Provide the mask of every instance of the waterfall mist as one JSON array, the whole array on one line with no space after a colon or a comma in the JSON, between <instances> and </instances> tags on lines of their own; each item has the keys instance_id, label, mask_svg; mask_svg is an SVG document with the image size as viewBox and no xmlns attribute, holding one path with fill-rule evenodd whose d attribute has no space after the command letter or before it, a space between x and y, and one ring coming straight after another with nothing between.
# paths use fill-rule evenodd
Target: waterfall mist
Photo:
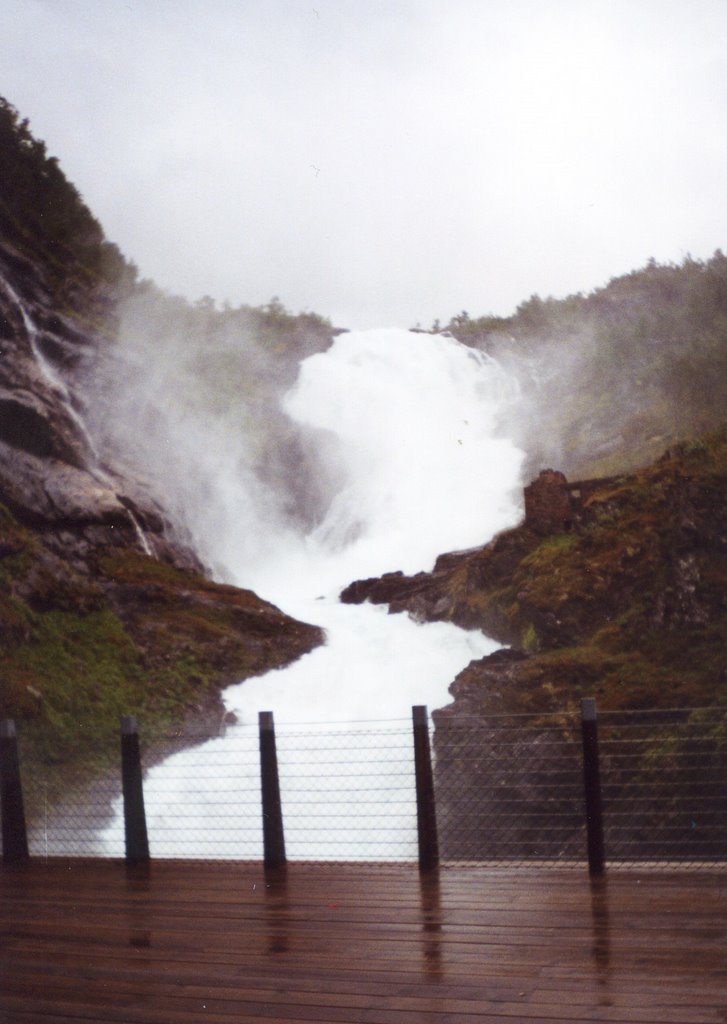
<instances>
[{"instance_id":1,"label":"waterfall mist","mask_svg":"<svg viewBox=\"0 0 727 1024\"><path fill-rule=\"evenodd\" d=\"M296 763L281 781L284 804L307 807L300 830L287 841L289 857L318 857L332 848L327 815L333 803L352 818L344 840L335 846L335 856L356 860L373 855L361 836L375 834L397 794L396 829L380 858L412 857L415 804L400 784L411 772L412 745L383 746L375 733L355 733L358 755L376 760L375 778L366 789L365 816L354 788L358 781L345 731L361 721L386 720L404 730L413 703L439 707L449 701L448 686L468 661L491 652L498 645L478 631L467 632L447 623L424 625L376 606L339 604L339 590L351 580L388 571L429 569L440 552L482 544L518 518L521 452L497 431L501 416L517 399L517 385L494 360L447 337L392 329L340 334L329 348L304 358L296 378L253 338L240 334L214 343L188 336L151 346L137 324L126 323L119 349L96 375L104 411L95 421L110 455L123 456L146 475L156 493L218 576L254 590L292 614L325 627L327 642L292 665L227 688L223 697L236 722L223 736L177 754L150 771L144 787L149 826L161 856L261 857L260 819L254 796L242 810L237 793L259 794L259 770L254 731L259 710L273 710L278 724L304 723L317 734L314 743L278 732L282 765ZM117 855L124 839L120 806L113 824L100 838L100 851ZM215 849L197 845L195 838L208 836L214 816ZM306 788L311 771L315 777L313 797ZM229 813L229 828L219 823Z\"/></svg>"},{"instance_id":2,"label":"waterfall mist","mask_svg":"<svg viewBox=\"0 0 727 1024\"><path fill-rule=\"evenodd\" d=\"M106 456L140 475L216 577L257 590L286 607L311 584L316 594L343 586L358 576L399 569L409 572L430 568L439 552L481 544L516 518L521 454L509 439L497 436L500 417L518 401L515 380L490 358L449 338L394 329L340 334L328 349L298 361L297 354L271 352L244 323L231 323L223 333L158 331L150 337L148 305L130 307L116 345L95 369L88 393L92 427Z\"/></svg>"}]
</instances>

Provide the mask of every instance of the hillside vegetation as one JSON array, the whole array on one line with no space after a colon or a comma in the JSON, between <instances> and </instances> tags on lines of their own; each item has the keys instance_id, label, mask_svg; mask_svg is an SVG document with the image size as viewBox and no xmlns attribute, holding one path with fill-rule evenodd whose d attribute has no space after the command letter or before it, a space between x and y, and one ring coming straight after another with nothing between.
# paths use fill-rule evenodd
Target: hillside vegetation
<instances>
[{"instance_id":1,"label":"hillside vegetation","mask_svg":"<svg viewBox=\"0 0 727 1024\"><path fill-rule=\"evenodd\" d=\"M456 316L446 327L458 340L493 354L516 373L522 388L522 406L507 426L525 448L531 473L551 465L574 477L609 475L646 465L677 440L715 430L723 422L727 408L727 257L719 250L707 261L686 258L680 266L650 261L645 267L614 279L587 295L577 294L561 300L533 296L519 306L511 318Z\"/></svg>"},{"instance_id":2,"label":"hillside vegetation","mask_svg":"<svg viewBox=\"0 0 727 1024\"><path fill-rule=\"evenodd\" d=\"M135 266L124 257L117 246L106 239L100 224L90 211L76 188L65 176L56 157L49 155L44 142L33 137L29 124L6 99L0 98L0 234L17 274L39 273L58 313L70 312L83 319L92 316L101 318L111 312L113 296L131 287L138 276Z\"/></svg>"},{"instance_id":3,"label":"hillside vegetation","mask_svg":"<svg viewBox=\"0 0 727 1024\"><path fill-rule=\"evenodd\" d=\"M0 691L0 718L12 717L18 725L25 761L47 775L54 795L117 762L119 717L132 712L141 719L145 743L153 744L180 727L192 736L216 735L223 723L224 707L219 696L222 686L288 663L322 641L318 628L295 622L251 592L210 582L197 572L154 559L125 545L92 551L83 573L49 550L38 537L0 505L0 646L4 655Z\"/></svg>"}]
</instances>

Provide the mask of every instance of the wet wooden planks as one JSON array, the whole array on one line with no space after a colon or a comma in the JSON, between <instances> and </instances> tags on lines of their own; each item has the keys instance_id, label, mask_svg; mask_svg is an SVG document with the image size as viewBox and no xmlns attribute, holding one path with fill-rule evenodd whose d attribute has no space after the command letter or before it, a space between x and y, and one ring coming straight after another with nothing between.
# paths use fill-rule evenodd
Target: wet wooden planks
<instances>
[{"instance_id":1,"label":"wet wooden planks","mask_svg":"<svg viewBox=\"0 0 727 1024\"><path fill-rule=\"evenodd\" d=\"M71 860L0 869L0 1022L166 1024L207 1021L228 1024L266 1021L379 1024L478 1024L499 1021L528 1024L588 1021L686 1024L727 1022L727 874L714 871L619 871L592 883L578 870L449 867L422 878L414 866L290 864L286 872L266 875L261 865L154 862L147 873L113 862Z\"/></svg>"}]
</instances>

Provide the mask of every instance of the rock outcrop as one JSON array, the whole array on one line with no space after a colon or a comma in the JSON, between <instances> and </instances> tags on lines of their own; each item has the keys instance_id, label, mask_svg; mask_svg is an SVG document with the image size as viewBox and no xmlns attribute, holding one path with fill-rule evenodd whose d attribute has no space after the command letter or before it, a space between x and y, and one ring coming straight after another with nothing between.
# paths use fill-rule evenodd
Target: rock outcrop
<instances>
[{"instance_id":1,"label":"rock outcrop","mask_svg":"<svg viewBox=\"0 0 727 1024\"><path fill-rule=\"evenodd\" d=\"M536 532L545 534L564 531L573 525L576 510L565 475L558 471L547 469L540 472L539 477L524 488L525 521Z\"/></svg>"},{"instance_id":2,"label":"rock outcrop","mask_svg":"<svg viewBox=\"0 0 727 1024\"><path fill-rule=\"evenodd\" d=\"M727 679L725 605L727 572L727 434L724 430L708 438L674 447L652 466L628 476L570 484L562 475L549 470L527 489L526 518L520 527L503 532L482 548L440 556L432 572L408 577L398 573L353 583L341 594L342 601L387 603L392 611L406 611L422 621L452 621L466 628L479 628L520 654L502 676L500 661L473 662L453 684L453 711L490 713L564 710L585 695L597 695L601 707L695 706L722 698Z\"/></svg>"},{"instance_id":3,"label":"rock outcrop","mask_svg":"<svg viewBox=\"0 0 727 1024\"><path fill-rule=\"evenodd\" d=\"M432 572L409 577L396 573L348 586L343 600L384 602L421 620L446 620L483 631L511 647L470 663L451 684L452 703L433 712L440 855L451 860L579 860L585 854L578 713L580 697L596 697L600 711L638 709L664 709L715 708L708 757L702 732L697 755L686 738L656 728L649 741L630 750L626 768L608 764L609 797L630 805L634 816L627 824L617 817L606 842L613 857L623 842L631 855L647 860L655 857L653 837L670 828L670 853L680 842L695 860L710 859L724 841L724 831L683 827L683 806L704 807L724 783L723 748L727 675L727 431L673 448L655 465L629 476L569 485L564 476L549 470L527 489L525 522L479 549L440 556ZM684 768L694 756L697 770L685 779ZM689 711L671 713L688 722ZM680 805L674 793L689 792ZM611 721L635 721L619 714Z\"/></svg>"},{"instance_id":4,"label":"rock outcrop","mask_svg":"<svg viewBox=\"0 0 727 1024\"><path fill-rule=\"evenodd\" d=\"M6 245L0 247L0 473L0 500L20 522L41 534L45 545L83 572L91 551L100 545L137 549L181 566L201 568L190 550L174 536L160 509L140 487L109 466L101 465L84 425L82 409L78 407L73 386L73 370L87 352L100 344L99 336L69 316L61 318L53 313L51 297L42 285L42 269L25 265L20 281L14 271L21 258Z\"/></svg>"}]
</instances>

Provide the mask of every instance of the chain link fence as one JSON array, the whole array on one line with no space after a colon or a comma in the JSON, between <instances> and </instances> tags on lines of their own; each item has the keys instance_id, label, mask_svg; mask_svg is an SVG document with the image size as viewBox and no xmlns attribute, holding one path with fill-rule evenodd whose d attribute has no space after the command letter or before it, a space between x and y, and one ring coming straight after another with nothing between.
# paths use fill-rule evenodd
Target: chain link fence
<instances>
[{"instance_id":1,"label":"chain link fence","mask_svg":"<svg viewBox=\"0 0 727 1024\"><path fill-rule=\"evenodd\" d=\"M459 719L446 708L435 713L430 727L438 846L440 861L583 866L587 857L581 720L577 713ZM606 864L714 864L727 862L727 708L634 712L603 712L597 720ZM350 724L276 724L275 734L284 856L293 861L416 861L418 856L417 781L411 720ZM200 745L198 737L168 736L161 764L159 751L144 750L142 724L143 803L151 858L261 860L265 854L260 734L256 725L234 725ZM58 791L52 767L23 762L21 745L20 765L30 856L124 857L126 838L121 773L105 772L92 782Z\"/></svg>"},{"instance_id":2,"label":"chain link fence","mask_svg":"<svg viewBox=\"0 0 727 1024\"><path fill-rule=\"evenodd\" d=\"M411 724L406 720L369 723L281 725L275 729L286 851L290 859L322 861L380 861L417 860L416 798ZM201 745L190 746L184 734L167 737L167 758L144 772L143 797L150 851L153 858L228 859L263 859L263 812L261 802L260 738L257 726L235 725ZM120 776L109 775L88 786L49 801L48 769L29 763L22 766L23 787L28 814L28 838L31 856L124 857L125 829Z\"/></svg>"},{"instance_id":3,"label":"chain link fence","mask_svg":"<svg viewBox=\"0 0 727 1024\"><path fill-rule=\"evenodd\" d=\"M441 856L444 860L526 863L583 864L587 846L581 720L578 714L499 716L475 720L454 718L445 710L434 714L435 784ZM679 864L727 862L727 708L607 712L597 716L605 857L608 864Z\"/></svg>"},{"instance_id":4,"label":"chain link fence","mask_svg":"<svg viewBox=\"0 0 727 1024\"><path fill-rule=\"evenodd\" d=\"M669 861L682 864L727 861L727 710L715 708L686 712L681 711L605 713L600 716L600 734L606 850L610 862L636 863Z\"/></svg>"},{"instance_id":5,"label":"chain link fence","mask_svg":"<svg viewBox=\"0 0 727 1024\"><path fill-rule=\"evenodd\" d=\"M98 838L113 820L115 801L120 800L121 780L117 773L106 772L90 783L71 783L61 792L57 786L53 766L21 759L22 788L27 822L27 838L31 856L44 858L57 856L88 857L104 855ZM124 856L123 837L122 844L111 855Z\"/></svg>"},{"instance_id":6,"label":"chain link fence","mask_svg":"<svg viewBox=\"0 0 727 1024\"><path fill-rule=\"evenodd\" d=\"M463 719L435 713L436 727L434 734L435 786L440 855L446 861L583 862L586 850L582 758L579 722L575 715L532 718L521 716L501 716L485 719Z\"/></svg>"}]
</instances>

